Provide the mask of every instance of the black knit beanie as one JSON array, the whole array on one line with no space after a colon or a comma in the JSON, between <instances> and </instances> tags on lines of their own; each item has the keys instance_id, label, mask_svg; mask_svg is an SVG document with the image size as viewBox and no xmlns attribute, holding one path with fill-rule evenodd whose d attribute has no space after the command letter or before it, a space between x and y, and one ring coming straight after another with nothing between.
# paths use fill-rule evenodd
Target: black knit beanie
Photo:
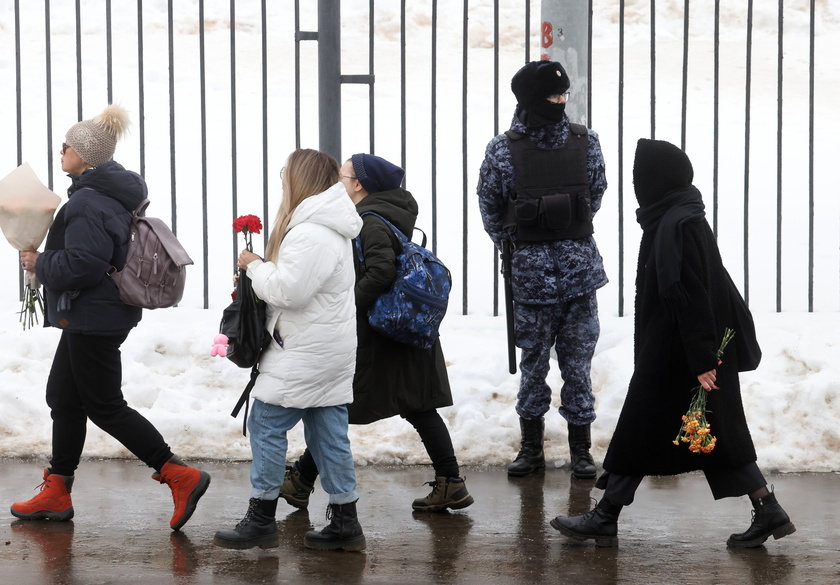
<instances>
[{"instance_id":1,"label":"black knit beanie","mask_svg":"<svg viewBox=\"0 0 840 585\"><path fill-rule=\"evenodd\" d=\"M559 62L546 60L528 62L512 77L511 88L520 106L526 109L551 95L564 93L570 89L570 80L564 68Z\"/></svg>"},{"instance_id":2,"label":"black knit beanie","mask_svg":"<svg viewBox=\"0 0 840 585\"><path fill-rule=\"evenodd\" d=\"M642 138L638 140L633 169L633 178L634 188L639 205L643 208L658 202L670 192L691 185L693 180L693 167L687 155L679 148L669 142Z\"/></svg>"}]
</instances>

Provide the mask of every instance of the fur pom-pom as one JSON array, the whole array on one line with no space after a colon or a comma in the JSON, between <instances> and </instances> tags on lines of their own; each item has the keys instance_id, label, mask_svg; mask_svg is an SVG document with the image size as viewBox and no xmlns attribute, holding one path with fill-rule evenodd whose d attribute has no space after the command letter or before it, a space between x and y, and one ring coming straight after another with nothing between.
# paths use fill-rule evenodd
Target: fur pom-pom
<instances>
[{"instance_id":1,"label":"fur pom-pom","mask_svg":"<svg viewBox=\"0 0 840 585\"><path fill-rule=\"evenodd\" d=\"M130 123L128 112L125 108L117 104L111 104L106 107L103 112L94 118L93 121L95 123L119 140L128 130Z\"/></svg>"}]
</instances>

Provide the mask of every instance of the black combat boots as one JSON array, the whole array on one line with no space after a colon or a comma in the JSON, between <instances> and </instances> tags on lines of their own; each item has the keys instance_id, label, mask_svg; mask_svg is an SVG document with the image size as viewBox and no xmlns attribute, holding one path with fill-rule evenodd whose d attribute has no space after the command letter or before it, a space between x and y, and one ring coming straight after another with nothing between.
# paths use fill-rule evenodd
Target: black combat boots
<instances>
[{"instance_id":1,"label":"black combat boots","mask_svg":"<svg viewBox=\"0 0 840 585\"><path fill-rule=\"evenodd\" d=\"M356 502L345 504L329 504L327 510L327 518L331 523L320 531L310 530L305 536L304 543L307 548L322 550L335 550L342 549L346 551L360 551L366 547L366 540L357 518Z\"/></svg>"},{"instance_id":2,"label":"black combat boots","mask_svg":"<svg viewBox=\"0 0 840 585\"><path fill-rule=\"evenodd\" d=\"M745 532L732 534L727 541L728 546L738 548L751 548L760 546L772 535L776 540L795 532L795 528L789 517L777 501L774 492L764 497L751 500L754 508L752 522L750 526Z\"/></svg>"},{"instance_id":3,"label":"black combat boots","mask_svg":"<svg viewBox=\"0 0 840 585\"><path fill-rule=\"evenodd\" d=\"M220 531L216 532L213 542L217 546L234 549L248 549L257 546L264 549L279 547L279 542L275 517L278 499L270 500L251 498L249 502L249 506L245 516L232 530Z\"/></svg>"},{"instance_id":4,"label":"black combat boots","mask_svg":"<svg viewBox=\"0 0 840 585\"><path fill-rule=\"evenodd\" d=\"M578 479L594 479L596 475L596 470L593 459L589 451L591 447L591 436L590 425L576 425L568 424L568 436L571 459L571 472L573 476Z\"/></svg>"},{"instance_id":5,"label":"black combat boots","mask_svg":"<svg viewBox=\"0 0 840 585\"><path fill-rule=\"evenodd\" d=\"M508 476L525 476L545 468L545 460L543 448L544 428L544 421L543 417L535 419L525 419L520 417L521 441L521 448L516 458L508 467Z\"/></svg>"}]
</instances>

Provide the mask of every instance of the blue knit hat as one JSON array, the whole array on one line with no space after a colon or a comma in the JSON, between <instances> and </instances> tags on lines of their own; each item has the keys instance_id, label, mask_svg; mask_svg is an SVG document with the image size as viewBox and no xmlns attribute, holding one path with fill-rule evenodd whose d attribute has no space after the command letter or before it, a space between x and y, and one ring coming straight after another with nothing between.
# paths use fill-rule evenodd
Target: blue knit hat
<instances>
[{"instance_id":1,"label":"blue knit hat","mask_svg":"<svg viewBox=\"0 0 840 585\"><path fill-rule=\"evenodd\" d=\"M392 190L400 187L406 172L401 168L380 157L369 154L354 154L351 158L354 171L363 188L369 193Z\"/></svg>"}]
</instances>

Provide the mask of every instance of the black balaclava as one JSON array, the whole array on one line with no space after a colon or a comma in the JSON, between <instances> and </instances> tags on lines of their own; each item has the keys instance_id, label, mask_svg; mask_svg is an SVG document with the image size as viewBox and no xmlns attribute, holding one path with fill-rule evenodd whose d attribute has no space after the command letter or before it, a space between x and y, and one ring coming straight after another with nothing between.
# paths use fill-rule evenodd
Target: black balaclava
<instances>
[{"instance_id":1,"label":"black balaclava","mask_svg":"<svg viewBox=\"0 0 840 585\"><path fill-rule=\"evenodd\" d=\"M557 104L550 102L546 99L550 95L566 93L570 87L570 80L564 68L560 63L555 61L542 60L527 63L512 77L511 88L518 101L518 114L523 123L530 127L536 127L559 123L563 120L565 113L565 103Z\"/></svg>"}]
</instances>

